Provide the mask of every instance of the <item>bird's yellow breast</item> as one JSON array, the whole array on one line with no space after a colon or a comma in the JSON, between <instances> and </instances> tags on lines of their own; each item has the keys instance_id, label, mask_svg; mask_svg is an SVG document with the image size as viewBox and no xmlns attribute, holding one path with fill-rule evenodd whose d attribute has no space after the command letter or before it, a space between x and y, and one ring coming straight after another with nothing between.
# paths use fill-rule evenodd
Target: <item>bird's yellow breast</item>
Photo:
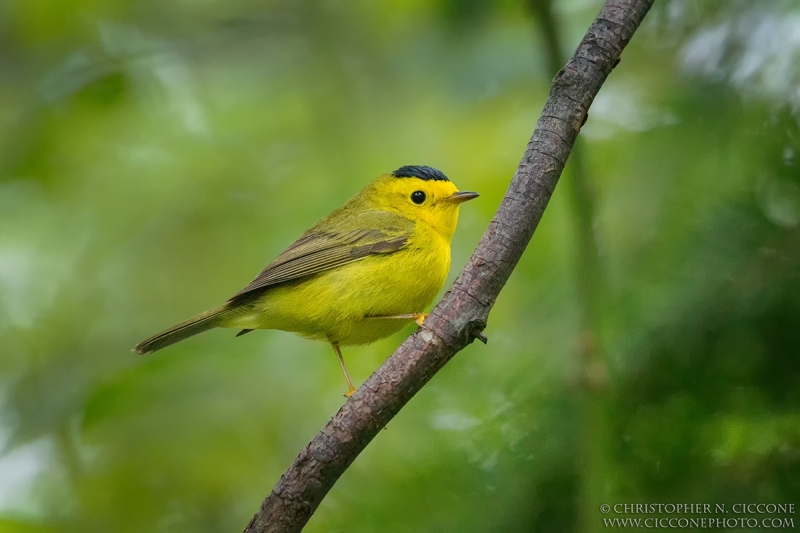
<instances>
[{"instance_id":1,"label":"bird's yellow breast","mask_svg":"<svg viewBox=\"0 0 800 533\"><path fill-rule=\"evenodd\" d=\"M424 223L418 223L404 248L394 253L372 256L302 280L278 286L265 292L253 305L252 312L238 319L235 327L255 329L277 329L295 332L311 338L332 340L343 345L366 344L395 333L412 321L408 320L369 318L373 317L423 313L433 301L446 280L450 265L450 242L435 229Z\"/></svg>"}]
</instances>

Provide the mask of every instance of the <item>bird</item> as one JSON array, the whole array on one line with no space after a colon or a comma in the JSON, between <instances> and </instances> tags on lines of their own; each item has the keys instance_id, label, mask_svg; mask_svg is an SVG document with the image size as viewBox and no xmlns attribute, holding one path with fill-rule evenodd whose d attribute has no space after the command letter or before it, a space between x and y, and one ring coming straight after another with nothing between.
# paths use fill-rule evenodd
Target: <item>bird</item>
<instances>
[{"instance_id":1,"label":"bird","mask_svg":"<svg viewBox=\"0 0 800 533\"><path fill-rule=\"evenodd\" d=\"M477 192L461 191L440 171L428 166L408 165L378 177L351 199L314 225L275 259L251 282L222 305L188 319L137 344L132 351L138 354L149 354L213 328L238 328L237 337L257 329L283 330L330 343L348 384L347 398L356 391L345 364L340 347L368 344L395 333L413 321L422 326L427 315L426 310L443 286L449 272L451 259L450 246L457 226L460 204L479 196Z\"/></svg>"}]
</instances>

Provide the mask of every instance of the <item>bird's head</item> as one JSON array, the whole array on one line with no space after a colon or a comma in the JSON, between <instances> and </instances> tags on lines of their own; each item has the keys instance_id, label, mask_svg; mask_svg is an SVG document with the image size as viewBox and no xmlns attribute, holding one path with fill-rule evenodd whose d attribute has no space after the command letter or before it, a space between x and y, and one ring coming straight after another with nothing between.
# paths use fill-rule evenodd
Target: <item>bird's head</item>
<instances>
[{"instance_id":1,"label":"bird's head","mask_svg":"<svg viewBox=\"0 0 800 533\"><path fill-rule=\"evenodd\" d=\"M461 191L439 170L425 166L405 166L378 178L370 186L370 201L374 208L395 211L416 222L427 224L449 241L454 234L458 219L459 204L477 197L479 193Z\"/></svg>"}]
</instances>

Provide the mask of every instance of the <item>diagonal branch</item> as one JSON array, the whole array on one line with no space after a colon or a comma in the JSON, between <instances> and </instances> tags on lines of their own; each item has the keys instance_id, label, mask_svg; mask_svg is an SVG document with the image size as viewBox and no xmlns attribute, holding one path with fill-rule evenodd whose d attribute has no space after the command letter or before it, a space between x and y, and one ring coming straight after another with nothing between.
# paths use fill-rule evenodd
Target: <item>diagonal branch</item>
<instances>
[{"instance_id":1,"label":"diagonal branch","mask_svg":"<svg viewBox=\"0 0 800 533\"><path fill-rule=\"evenodd\" d=\"M556 76L542 114L504 199L466 267L443 299L426 320L425 325L403 343L340 409L299 455L274 488L246 529L245 533L284 533L301 531L331 487L374 437L414 395L459 351L476 338L481 338L490 310L533 235L556 185L592 102L607 77L619 61L622 52L655 0L607 0L568 63Z\"/></svg>"}]
</instances>

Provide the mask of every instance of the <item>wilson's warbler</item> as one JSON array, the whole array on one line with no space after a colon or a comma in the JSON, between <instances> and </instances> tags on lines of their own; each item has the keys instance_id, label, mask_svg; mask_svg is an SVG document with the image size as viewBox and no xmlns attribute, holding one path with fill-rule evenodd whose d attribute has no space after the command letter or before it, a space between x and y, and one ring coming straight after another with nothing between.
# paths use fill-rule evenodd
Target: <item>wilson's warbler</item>
<instances>
[{"instance_id":1,"label":"wilson's warbler","mask_svg":"<svg viewBox=\"0 0 800 533\"><path fill-rule=\"evenodd\" d=\"M252 282L221 306L198 315L138 344L133 351L140 354L150 353L215 327L240 328L238 336L256 329L275 329L294 332L309 338L327 340L333 347L348 383L348 396L355 391L342 358L340 346L366 344L395 333L413 319L420 325L427 315L424 311L432 302L446 280L450 265L450 245L457 223L460 203L479 196L473 192L460 192L441 171L425 166L404 166L371 182L355 197L316 224L265 268Z\"/></svg>"}]
</instances>

